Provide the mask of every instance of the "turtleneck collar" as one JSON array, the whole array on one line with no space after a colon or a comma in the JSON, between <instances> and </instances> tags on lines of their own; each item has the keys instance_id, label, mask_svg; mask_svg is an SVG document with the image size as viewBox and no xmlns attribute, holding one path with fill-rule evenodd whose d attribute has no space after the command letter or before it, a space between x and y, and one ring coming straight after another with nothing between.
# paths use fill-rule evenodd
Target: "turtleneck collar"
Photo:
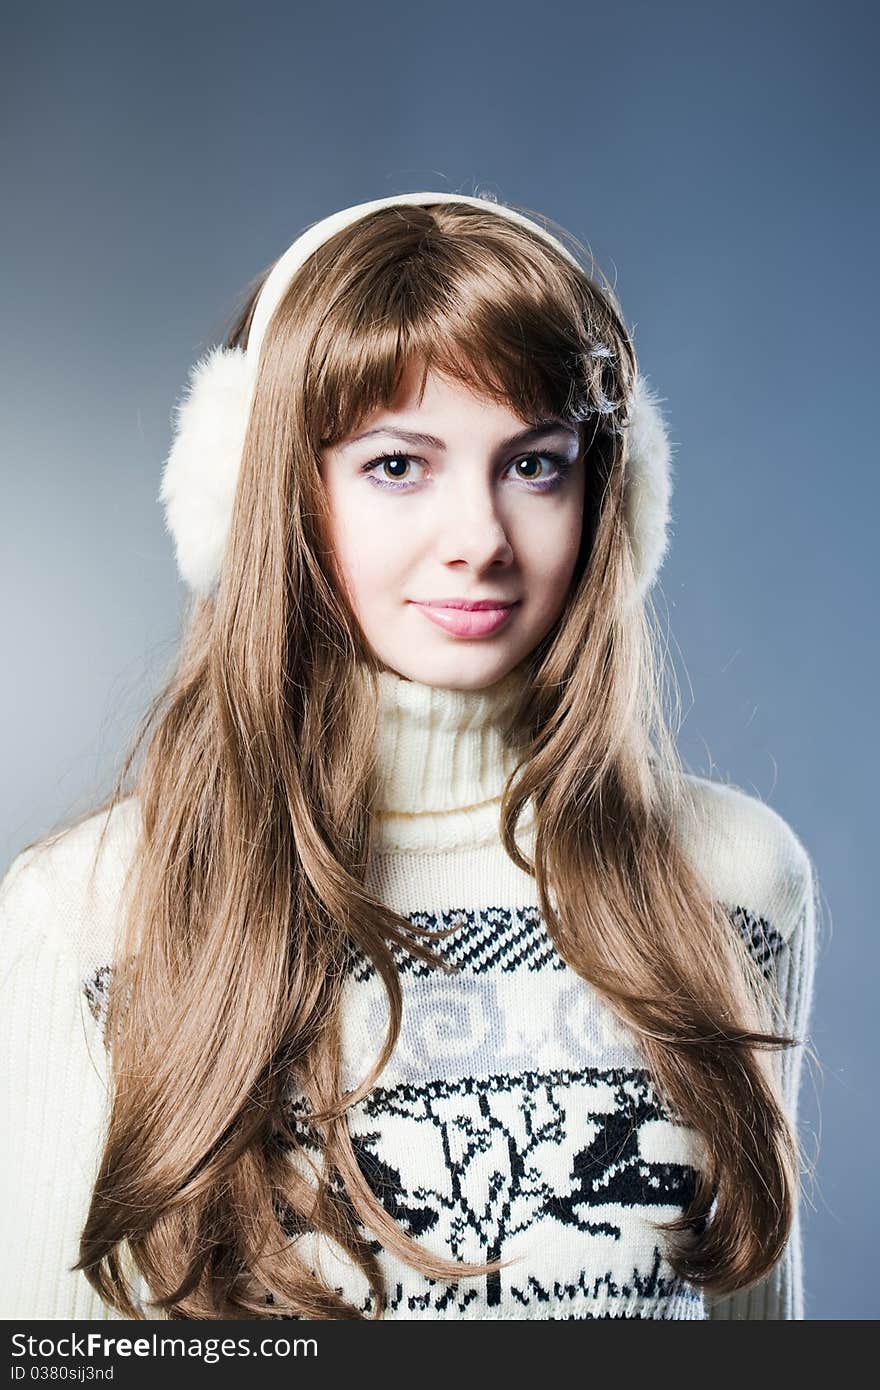
<instances>
[{"instance_id":1,"label":"turtleneck collar","mask_svg":"<svg viewBox=\"0 0 880 1390\"><path fill-rule=\"evenodd\" d=\"M505 783L520 755L503 737L502 724L525 679L519 666L493 685L473 691L437 687L409 680L388 669L378 673L379 713L377 736L377 765L376 838L383 848L444 849L491 840L498 832L500 804Z\"/></svg>"}]
</instances>

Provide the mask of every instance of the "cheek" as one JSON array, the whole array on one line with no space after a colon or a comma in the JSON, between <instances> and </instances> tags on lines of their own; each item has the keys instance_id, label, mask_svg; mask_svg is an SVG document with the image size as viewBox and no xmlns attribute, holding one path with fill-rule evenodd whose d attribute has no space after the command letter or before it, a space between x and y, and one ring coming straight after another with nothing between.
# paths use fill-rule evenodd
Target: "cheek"
<instances>
[{"instance_id":1,"label":"cheek","mask_svg":"<svg viewBox=\"0 0 880 1390\"><path fill-rule=\"evenodd\" d=\"M542 517L540 526L534 525L533 517L524 518L524 524L518 528L516 547L521 566L535 579L541 581L549 590L567 587L576 562L580 545L583 521L583 488L573 492L557 510Z\"/></svg>"},{"instance_id":2,"label":"cheek","mask_svg":"<svg viewBox=\"0 0 880 1390\"><path fill-rule=\"evenodd\" d=\"M346 492L330 499L330 523L333 548L348 587L353 605L360 614L386 603L394 590L395 574L403 568L404 557L399 527L391 527L381 509L372 510L355 496Z\"/></svg>"}]
</instances>

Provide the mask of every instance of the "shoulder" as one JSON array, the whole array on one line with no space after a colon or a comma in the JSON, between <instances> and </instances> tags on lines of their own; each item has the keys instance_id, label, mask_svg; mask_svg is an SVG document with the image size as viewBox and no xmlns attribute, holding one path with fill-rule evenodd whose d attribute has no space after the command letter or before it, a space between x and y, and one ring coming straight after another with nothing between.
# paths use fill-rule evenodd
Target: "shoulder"
<instances>
[{"instance_id":1,"label":"shoulder","mask_svg":"<svg viewBox=\"0 0 880 1390\"><path fill-rule=\"evenodd\" d=\"M112 952L120 900L126 886L126 877L141 830L140 806L135 797L127 797L109 810L102 810L25 849L13 859L0 880L0 939L4 969L27 947L46 943L86 964L109 958Z\"/></svg>"},{"instance_id":2,"label":"shoulder","mask_svg":"<svg viewBox=\"0 0 880 1390\"><path fill-rule=\"evenodd\" d=\"M813 870L810 855L791 825L766 802L736 786L685 773L680 797L675 802L674 825L679 843L716 898L730 908L743 910L767 921L788 941L812 900Z\"/></svg>"}]
</instances>

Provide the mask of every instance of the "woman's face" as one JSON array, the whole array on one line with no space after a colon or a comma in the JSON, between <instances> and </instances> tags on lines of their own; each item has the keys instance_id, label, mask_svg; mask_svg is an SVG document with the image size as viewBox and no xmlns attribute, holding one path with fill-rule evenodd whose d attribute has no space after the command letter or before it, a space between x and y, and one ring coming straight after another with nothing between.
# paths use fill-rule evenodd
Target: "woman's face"
<instances>
[{"instance_id":1,"label":"woman's face","mask_svg":"<svg viewBox=\"0 0 880 1390\"><path fill-rule=\"evenodd\" d=\"M569 589L580 543L584 494L584 468L577 429L560 423L526 435L529 425L502 405L474 395L445 377L429 374L421 405L417 405L418 373L411 367L390 410L378 410L347 439L322 452L321 471L329 502L332 541L354 611L369 645L386 667L413 681L454 689L480 689L500 680L533 650L559 617ZM492 600L512 607L480 614L428 607L451 600Z\"/></svg>"}]
</instances>

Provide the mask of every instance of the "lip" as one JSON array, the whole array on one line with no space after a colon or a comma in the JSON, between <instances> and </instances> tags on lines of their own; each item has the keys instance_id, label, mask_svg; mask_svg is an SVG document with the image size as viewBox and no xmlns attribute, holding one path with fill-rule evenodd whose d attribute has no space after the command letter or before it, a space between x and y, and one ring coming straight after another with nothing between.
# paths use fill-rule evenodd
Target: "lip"
<instances>
[{"instance_id":1,"label":"lip","mask_svg":"<svg viewBox=\"0 0 880 1390\"><path fill-rule=\"evenodd\" d=\"M492 610L509 607L518 601L512 600L508 601L498 598L490 598L473 601L462 598L439 598L435 600L420 601L425 605L435 608L452 608L471 611Z\"/></svg>"},{"instance_id":2,"label":"lip","mask_svg":"<svg viewBox=\"0 0 880 1390\"><path fill-rule=\"evenodd\" d=\"M520 601L502 603L496 600L484 600L474 603L464 600L443 600L438 602L416 602L416 606L420 608L427 618L454 636L463 637L483 637L496 631L509 620L511 614Z\"/></svg>"}]
</instances>

